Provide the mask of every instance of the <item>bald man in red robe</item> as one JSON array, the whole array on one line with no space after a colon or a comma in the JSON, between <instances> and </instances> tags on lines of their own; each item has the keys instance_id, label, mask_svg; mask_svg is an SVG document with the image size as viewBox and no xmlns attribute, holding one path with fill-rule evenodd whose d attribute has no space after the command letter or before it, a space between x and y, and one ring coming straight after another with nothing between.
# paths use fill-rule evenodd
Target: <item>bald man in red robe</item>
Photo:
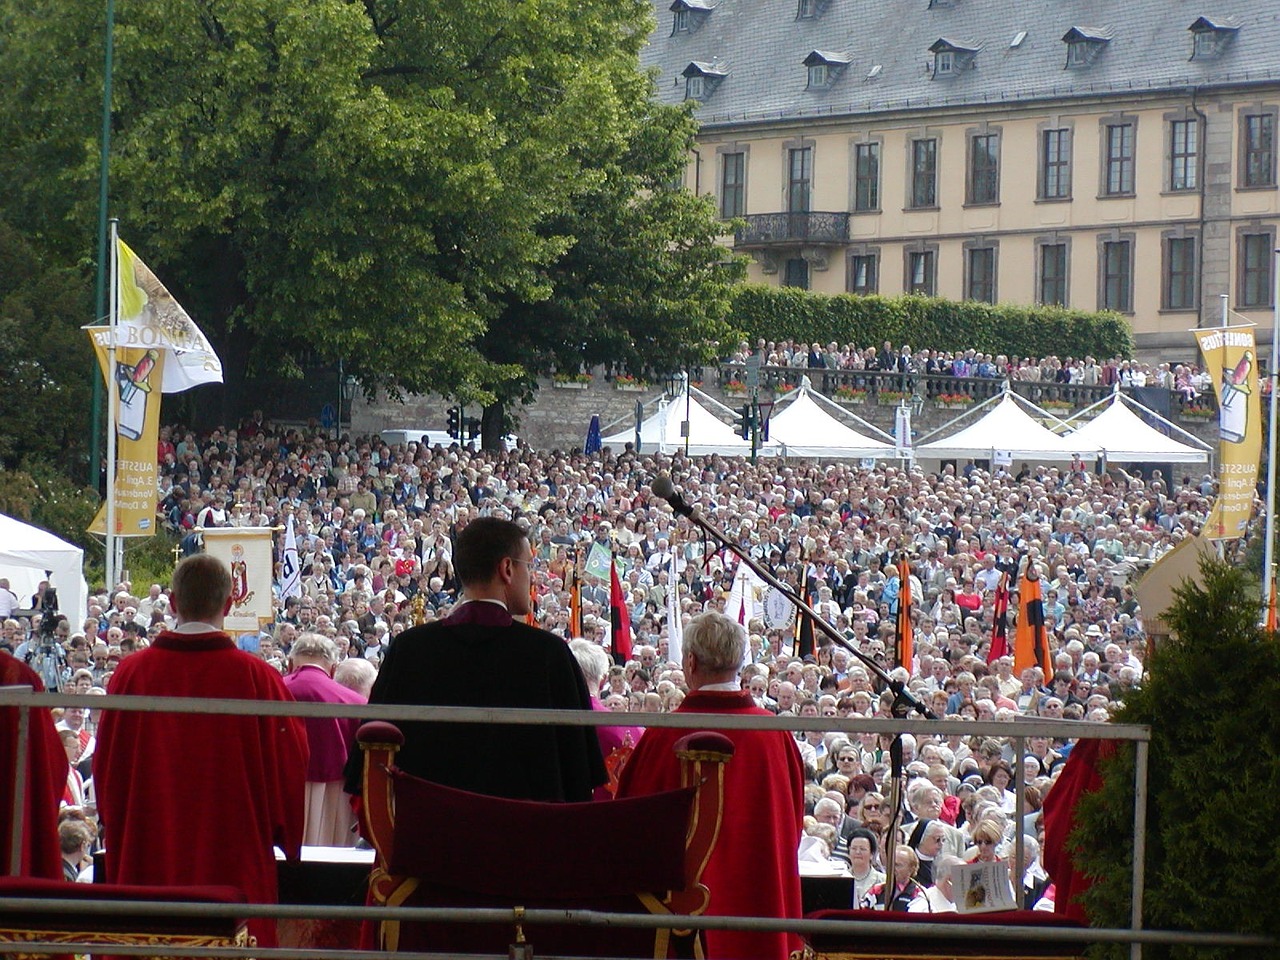
<instances>
[{"instance_id":1,"label":"bald man in red robe","mask_svg":"<svg viewBox=\"0 0 1280 960\"><path fill-rule=\"evenodd\" d=\"M107 882L159 885L231 885L244 891L251 903L277 902L275 844L291 859L299 858L304 820L304 784L308 763L307 735L301 718L129 712L108 709L101 717L93 773L105 840ZM122 661L110 682L109 695L169 696L274 701L293 701L279 674L262 660L240 650L221 628L231 603L231 574L225 565L209 555L185 558L172 575L171 605L178 620L174 630L160 633L149 648ZM250 920L249 930L263 947L276 945L275 920Z\"/></svg>"},{"instance_id":2,"label":"bald man in red robe","mask_svg":"<svg viewBox=\"0 0 1280 960\"><path fill-rule=\"evenodd\" d=\"M786 730L721 730L736 745L733 761L726 767L725 804L719 839L702 878L711 892L707 915L800 919L802 910L797 854L803 819L803 768L795 740ZM684 630L683 668L691 691L677 710L682 713L724 713L773 717L771 713L756 706L750 694L740 688L739 675L746 640L740 625L722 614L709 612L694 618ZM621 775L618 797L643 795L680 788L680 769L672 746L686 731L674 728L648 728ZM707 957L737 960L785 960L802 946L796 934L709 930L706 936Z\"/></svg>"},{"instance_id":3,"label":"bald man in red robe","mask_svg":"<svg viewBox=\"0 0 1280 960\"><path fill-rule=\"evenodd\" d=\"M14 779L19 756L26 753L27 773L18 875L57 880L63 877L62 862L57 823L60 801L67 782L69 763L49 710L43 707L29 710L29 726L25 743L18 743L18 707L0 707L0 799L0 872L7 872L11 855ZM0 686L30 687L33 693L45 692L41 677L24 663L5 651L0 651Z\"/></svg>"}]
</instances>

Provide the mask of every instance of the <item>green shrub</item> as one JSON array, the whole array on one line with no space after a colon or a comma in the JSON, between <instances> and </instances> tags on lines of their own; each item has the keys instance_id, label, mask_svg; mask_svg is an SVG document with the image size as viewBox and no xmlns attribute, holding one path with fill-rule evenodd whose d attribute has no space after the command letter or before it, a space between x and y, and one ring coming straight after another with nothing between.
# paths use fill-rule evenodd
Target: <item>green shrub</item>
<instances>
[{"instance_id":1,"label":"green shrub","mask_svg":"<svg viewBox=\"0 0 1280 960\"><path fill-rule=\"evenodd\" d=\"M1115 721L1151 725L1144 925L1153 928L1280 935L1280 915L1266 899L1280 881L1280 849L1275 834L1280 812L1280 643L1256 626L1259 604L1255 583L1246 571L1208 559L1202 566L1203 588L1188 584L1179 589L1169 618L1175 637L1159 646L1143 689L1132 694ZM1095 881L1082 900L1096 926L1124 927L1129 925L1132 858L1133 748L1125 747L1103 765L1104 788L1082 799L1077 809L1078 826L1072 837L1080 868ZM1222 960L1266 955L1238 949L1147 945L1143 954L1149 960ZM1092 956L1119 959L1128 955L1127 946L1099 946Z\"/></svg>"},{"instance_id":2,"label":"green shrub","mask_svg":"<svg viewBox=\"0 0 1280 960\"><path fill-rule=\"evenodd\" d=\"M811 343L851 343L863 347L877 347L885 340L919 349L961 350L972 348L995 354L1038 357L1049 355L1104 358L1133 355L1133 336L1128 322L1118 314L1087 312L1062 308L961 302L915 296L896 297L817 294L795 288L747 284L736 290L729 321L750 343L762 337L768 340L790 339Z\"/></svg>"}]
</instances>

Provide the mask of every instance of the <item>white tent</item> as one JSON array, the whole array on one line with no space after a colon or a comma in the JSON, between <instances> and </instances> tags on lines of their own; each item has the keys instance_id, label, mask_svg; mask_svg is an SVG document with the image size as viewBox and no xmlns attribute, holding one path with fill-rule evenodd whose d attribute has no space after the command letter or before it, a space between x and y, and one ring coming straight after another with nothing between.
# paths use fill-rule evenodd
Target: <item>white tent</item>
<instances>
[{"instance_id":1,"label":"white tent","mask_svg":"<svg viewBox=\"0 0 1280 960\"><path fill-rule=\"evenodd\" d=\"M1006 393L994 407L973 424L946 438L916 446L916 457L946 459L957 458L994 459L999 452L1013 458L1040 461L1070 461L1075 454L1086 460L1097 459L1098 446L1082 444L1077 440L1055 434L1024 411L1011 393Z\"/></svg>"},{"instance_id":2,"label":"white tent","mask_svg":"<svg viewBox=\"0 0 1280 960\"><path fill-rule=\"evenodd\" d=\"M1180 442L1152 427L1117 397L1101 414L1064 436L1067 441L1098 449L1112 462L1175 462L1182 463L1207 461L1210 455L1207 446L1202 449Z\"/></svg>"},{"instance_id":3,"label":"white tent","mask_svg":"<svg viewBox=\"0 0 1280 960\"><path fill-rule=\"evenodd\" d=\"M18 596L20 608L29 606L40 582L47 579L57 591L60 611L72 623L73 631L80 627L86 614L88 591L83 575L83 551L79 547L62 540L49 532L7 516L0 514L0 578L9 580L11 590Z\"/></svg>"},{"instance_id":4,"label":"white tent","mask_svg":"<svg viewBox=\"0 0 1280 960\"><path fill-rule=\"evenodd\" d=\"M716 454L731 456L750 456L752 441L744 439L730 426L717 417L695 396L691 396L687 389L670 401L660 401L657 411L641 422L640 451L648 453L657 452L667 454L685 451L686 440L681 434L681 423L688 417L690 428L688 443L688 453L698 456ZM601 439L603 444L617 449L626 443L635 441L635 431L634 426ZM760 443L757 453L764 456L777 456L782 452L776 442Z\"/></svg>"},{"instance_id":5,"label":"white tent","mask_svg":"<svg viewBox=\"0 0 1280 960\"><path fill-rule=\"evenodd\" d=\"M847 426L829 413L817 400L805 384L783 399L790 398L788 405L770 418L770 440L782 443L787 456L816 459L892 458L896 453L892 444L867 436Z\"/></svg>"}]
</instances>

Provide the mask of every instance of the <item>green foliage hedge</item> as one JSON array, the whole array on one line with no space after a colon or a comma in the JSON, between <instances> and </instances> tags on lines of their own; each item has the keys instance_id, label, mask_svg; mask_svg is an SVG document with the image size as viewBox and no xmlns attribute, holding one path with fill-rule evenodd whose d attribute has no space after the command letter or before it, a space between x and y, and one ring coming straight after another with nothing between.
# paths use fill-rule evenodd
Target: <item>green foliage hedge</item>
<instances>
[{"instance_id":1,"label":"green foliage hedge","mask_svg":"<svg viewBox=\"0 0 1280 960\"><path fill-rule=\"evenodd\" d=\"M757 339L851 343L863 347L878 346L887 339L896 345L909 344L915 349L961 350L970 348L1013 356L1094 356L1100 360L1114 356L1132 357L1134 341L1129 323L1117 313L1096 313L1062 308L961 302L915 296L892 297L818 294L798 289L751 284L740 287L735 295L729 321L752 343Z\"/></svg>"},{"instance_id":2,"label":"green foliage hedge","mask_svg":"<svg viewBox=\"0 0 1280 960\"><path fill-rule=\"evenodd\" d=\"M1182 586L1169 619L1176 637L1160 645L1143 688L1132 695L1115 721L1151 725L1144 925L1151 928L1234 932L1280 936L1280 914L1270 900L1280 881L1280 853L1275 834L1280 811L1280 642L1257 627L1257 584L1245 570L1208 560L1202 567L1203 586ZM1102 765L1104 788L1082 798L1077 808L1078 827L1071 838L1077 849L1077 863L1095 882L1082 899L1094 926L1129 926L1135 750L1127 746ZM1146 960L1221 960L1269 955L1264 950L1146 945ZM1128 956L1127 946L1096 946L1091 956L1120 959Z\"/></svg>"}]
</instances>

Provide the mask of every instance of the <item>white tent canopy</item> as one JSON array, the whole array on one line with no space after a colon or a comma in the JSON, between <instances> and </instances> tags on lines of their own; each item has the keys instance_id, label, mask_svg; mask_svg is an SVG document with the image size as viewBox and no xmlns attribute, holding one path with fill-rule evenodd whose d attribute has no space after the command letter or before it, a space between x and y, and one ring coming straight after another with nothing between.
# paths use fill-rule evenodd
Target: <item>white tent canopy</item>
<instances>
[{"instance_id":1,"label":"white tent canopy","mask_svg":"<svg viewBox=\"0 0 1280 960\"><path fill-rule=\"evenodd\" d=\"M1077 440L1055 434L1024 411L1012 394L1007 393L979 420L949 437L917 446L915 452L916 457L941 459L960 458L994 459L997 453L1003 453L1013 458L1041 461L1068 461L1077 454L1084 460L1095 460L1099 451L1096 445L1082 444Z\"/></svg>"},{"instance_id":2,"label":"white tent canopy","mask_svg":"<svg viewBox=\"0 0 1280 960\"><path fill-rule=\"evenodd\" d=\"M867 436L845 425L824 409L815 399L807 385L803 385L787 397L791 397L788 405L770 418L770 440L782 443L787 456L816 459L892 458L896 453L892 444Z\"/></svg>"},{"instance_id":3,"label":"white tent canopy","mask_svg":"<svg viewBox=\"0 0 1280 960\"><path fill-rule=\"evenodd\" d=\"M750 456L752 442L743 438L730 426L718 418L700 402L697 396L691 396L687 389L670 401L661 401L656 412L641 422L640 451L648 453L657 452L667 454L685 451L686 440L681 434L681 425L688 415L690 429L688 444L688 454L698 456L717 454L728 456ZM626 443L635 441L634 426L601 439L603 445L617 449ZM781 452L777 442L761 443L757 451L761 456L777 456Z\"/></svg>"},{"instance_id":4,"label":"white tent canopy","mask_svg":"<svg viewBox=\"0 0 1280 960\"><path fill-rule=\"evenodd\" d=\"M41 581L48 579L58 593L59 609L70 621L74 631L80 627L86 614L88 591L83 575L83 550L49 532L0 513L0 578L9 580L11 590L19 597L19 607L27 608Z\"/></svg>"},{"instance_id":5,"label":"white tent canopy","mask_svg":"<svg viewBox=\"0 0 1280 960\"><path fill-rule=\"evenodd\" d=\"M1178 441L1151 426L1119 399L1115 399L1103 412L1064 437L1069 442L1101 450L1110 461L1127 462L1203 462L1208 460L1209 452Z\"/></svg>"}]
</instances>

